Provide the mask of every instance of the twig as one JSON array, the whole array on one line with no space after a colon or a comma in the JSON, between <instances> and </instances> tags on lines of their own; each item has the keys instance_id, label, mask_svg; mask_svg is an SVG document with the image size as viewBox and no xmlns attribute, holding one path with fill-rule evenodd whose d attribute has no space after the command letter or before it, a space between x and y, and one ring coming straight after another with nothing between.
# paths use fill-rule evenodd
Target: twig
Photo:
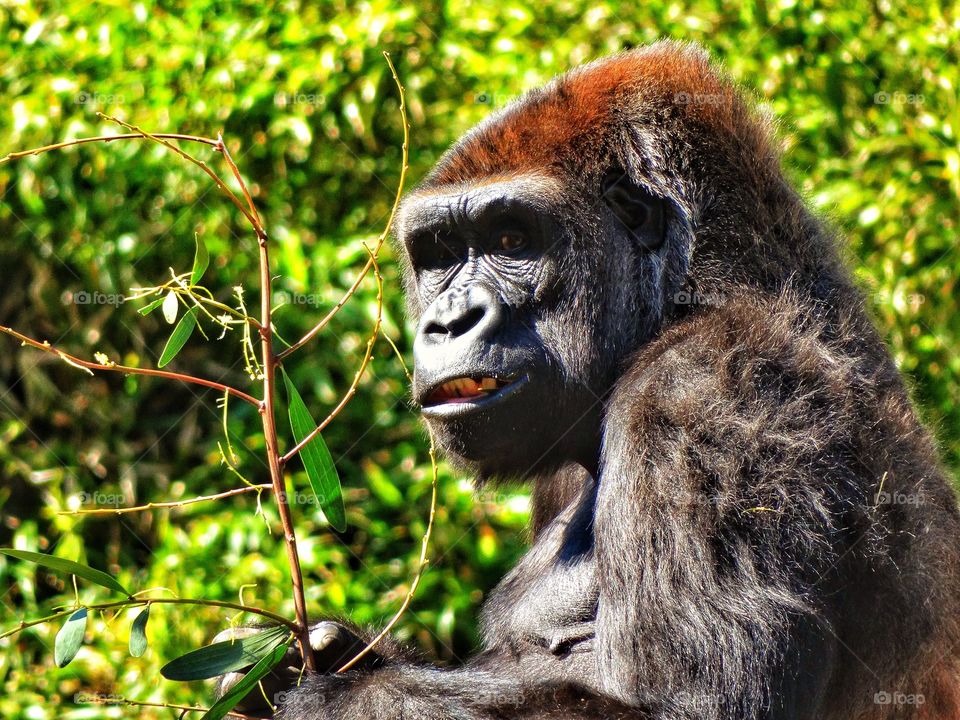
<instances>
[{"instance_id":1,"label":"twig","mask_svg":"<svg viewBox=\"0 0 960 720\"><path fill-rule=\"evenodd\" d=\"M364 356L350 386L337 405L321 423L290 450L280 458L280 465L284 465L319 434L343 409L355 393L362 377L371 360L373 348L380 331L382 323L383 281L374 252L368 247L364 245L370 257L377 285L377 308L375 326L367 342Z\"/></svg>"},{"instance_id":2,"label":"twig","mask_svg":"<svg viewBox=\"0 0 960 720\"><path fill-rule=\"evenodd\" d=\"M56 150L63 149L84 144L101 142L106 143L118 140L147 139L142 133L133 133L114 135L87 137L61 142L24 151L14 152L9 153L0 159L0 164L30 156L34 156ZM175 133L154 133L154 137L163 139L196 142L216 147L217 141L211 138Z\"/></svg>"},{"instance_id":3,"label":"twig","mask_svg":"<svg viewBox=\"0 0 960 720\"><path fill-rule=\"evenodd\" d=\"M133 707L142 707L178 710L184 712L208 712L209 708L176 704L152 702L138 701L112 695L101 695L91 693L91 704L118 705ZM240 720L258 720L255 716L245 714L232 710L227 713L227 717L236 718ZM103 697L103 700L98 700L97 697ZM84 693L78 693L78 695L84 695Z\"/></svg>"},{"instance_id":4,"label":"twig","mask_svg":"<svg viewBox=\"0 0 960 720\"><path fill-rule=\"evenodd\" d=\"M98 112L98 116L125 128L165 147L199 168L212 179L226 196L255 227L260 224L249 213L240 200L226 185L220 177L205 162L198 159L162 138L160 135L152 134L138 127L117 118ZM213 141L214 147L218 147L217 141Z\"/></svg>"},{"instance_id":5,"label":"twig","mask_svg":"<svg viewBox=\"0 0 960 720\"><path fill-rule=\"evenodd\" d=\"M390 68L391 74L398 89L400 101L400 111L403 127L402 164L396 195L386 224L373 250L373 258L367 260L354 282L337 303L312 329L292 345L280 353L277 359L281 362L301 347L306 344L322 330L354 294L362 281L373 266L374 261L391 230L405 184L408 169L409 149L409 130L405 96L405 92L388 53L384 52L384 56Z\"/></svg>"},{"instance_id":6,"label":"twig","mask_svg":"<svg viewBox=\"0 0 960 720\"><path fill-rule=\"evenodd\" d=\"M152 376L181 381L185 383L196 384L226 392L259 408L261 403L258 399L234 387L202 378L181 373L121 365L113 363L105 364L83 360L65 352L53 346L47 341L42 342L26 336L11 328L4 326L0 326L0 332L16 338L25 344L56 356L71 365L87 371L92 375L96 371L116 372L128 375L137 375Z\"/></svg>"},{"instance_id":7,"label":"twig","mask_svg":"<svg viewBox=\"0 0 960 720\"><path fill-rule=\"evenodd\" d=\"M430 447L429 452L432 470L432 482L431 501L427 527L423 536L417 572L405 597L398 611L378 635L369 642L364 649L343 666L339 668L338 673L347 671L369 653L393 628L408 608L415 594L421 579L429 563L427 552L434 523L438 484L438 468L436 460L435 440L433 434L430 432Z\"/></svg>"},{"instance_id":8,"label":"twig","mask_svg":"<svg viewBox=\"0 0 960 720\"><path fill-rule=\"evenodd\" d=\"M260 484L237 488L212 495L200 496L181 501L159 502L151 502L143 505L129 507L107 508L68 510L57 511L57 515L98 515L121 514L145 511L157 509L177 508L197 503L217 500L253 491L260 491L273 489L273 484Z\"/></svg>"},{"instance_id":9,"label":"twig","mask_svg":"<svg viewBox=\"0 0 960 720\"><path fill-rule=\"evenodd\" d=\"M262 222L251 195L246 184L243 180L238 168L223 140L221 132L217 135L217 151L221 152L232 173L239 184L250 211L253 217L254 227L258 234L263 234L263 229Z\"/></svg>"},{"instance_id":10,"label":"twig","mask_svg":"<svg viewBox=\"0 0 960 720\"><path fill-rule=\"evenodd\" d=\"M259 332L261 340L263 371L263 400L259 408L261 416L272 486L282 526L291 574L291 582L297 621L293 627L305 666L308 670L315 671L315 664L309 638L309 623L304 592L303 579L292 516L284 487L284 478L279 456L275 406L275 381L278 362L273 350L272 309L272 281L267 234L259 219L259 215L244 181L225 144L220 140L217 146L241 188L249 209L244 209L244 214L255 231L258 240L260 280L261 312Z\"/></svg>"},{"instance_id":11,"label":"twig","mask_svg":"<svg viewBox=\"0 0 960 720\"><path fill-rule=\"evenodd\" d=\"M105 603L87 604L82 606L90 610L103 610L122 607L138 607L156 604L195 605L226 608L259 615L291 629L295 631L295 623L282 616L260 608L227 601L189 599L183 598L157 598L155 599L130 599ZM71 614L76 611L75 605L70 608L41 618L28 621L21 621L16 628L0 633L0 640L11 636L31 627L55 620Z\"/></svg>"}]
</instances>

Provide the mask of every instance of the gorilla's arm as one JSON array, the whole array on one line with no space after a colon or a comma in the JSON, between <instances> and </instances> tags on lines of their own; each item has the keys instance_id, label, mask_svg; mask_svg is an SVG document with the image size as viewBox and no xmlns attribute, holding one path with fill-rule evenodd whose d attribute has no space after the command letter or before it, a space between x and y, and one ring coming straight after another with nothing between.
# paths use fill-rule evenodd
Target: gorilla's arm
<instances>
[{"instance_id":1,"label":"gorilla's arm","mask_svg":"<svg viewBox=\"0 0 960 720\"><path fill-rule=\"evenodd\" d=\"M386 637L384 645L378 644L376 653L360 669L338 674L311 675L305 678L299 687L279 694L275 699L281 703L283 718L309 718L313 720L396 720L498 720L512 718L531 720L594 720L600 717L612 720L644 720L650 716L641 710L598 695L573 683L548 682L524 676L516 662L497 653L480 654L466 667L453 670L442 670L428 663L417 660L411 650ZM349 659L361 644L348 641L349 651L328 659L332 668ZM344 629L365 643L370 635L354 626L342 625Z\"/></svg>"},{"instance_id":2,"label":"gorilla's arm","mask_svg":"<svg viewBox=\"0 0 960 720\"><path fill-rule=\"evenodd\" d=\"M567 498L568 506L539 533L532 547L485 603L483 630L485 650L458 669L442 670L423 660L416 652L386 636L352 670L339 674L335 672L358 653L376 633L342 621L325 621L312 626L310 636L317 675L301 677L298 652L289 652L289 663L269 677L262 692L251 692L239 710L270 715L263 702L264 695L282 708L280 716L289 720L322 720L326 718L349 718L353 720L493 720L501 718L645 720L663 715L634 701L626 705L599 692L594 648L595 576L592 554L593 483L581 474L579 497ZM241 672L222 677L217 694L221 694L243 676ZM217 640L226 639L234 633L254 631L242 629L226 631Z\"/></svg>"},{"instance_id":3,"label":"gorilla's arm","mask_svg":"<svg viewBox=\"0 0 960 720\"><path fill-rule=\"evenodd\" d=\"M543 683L513 675L506 668L509 663L498 663L489 670L474 667L452 670L441 670L431 666L388 660L376 670L308 677L300 688L288 694L283 704L283 717L317 720L348 718L355 720L539 720L643 720L651 716L642 711L599 696L575 685L556 683Z\"/></svg>"},{"instance_id":4,"label":"gorilla's arm","mask_svg":"<svg viewBox=\"0 0 960 720\"><path fill-rule=\"evenodd\" d=\"M600 598L597 628L599 674L607 692L628 703L655 688L670 697L679 718L822 718L828 682L837 670L839 645L833 620L842 616L836 577L852 578L842 562L876 568L882 554L869 510L872 477L863 461L872 451L857 438L857 430L878 422L870 403L886 381L883 368L860 366L824 338L816 324L770 299L731 302L712 319L668 334L652 344L618 385L608 411L595 523ZM864 699L849 698L850 711Z\"/></svg>"}]
</instances>

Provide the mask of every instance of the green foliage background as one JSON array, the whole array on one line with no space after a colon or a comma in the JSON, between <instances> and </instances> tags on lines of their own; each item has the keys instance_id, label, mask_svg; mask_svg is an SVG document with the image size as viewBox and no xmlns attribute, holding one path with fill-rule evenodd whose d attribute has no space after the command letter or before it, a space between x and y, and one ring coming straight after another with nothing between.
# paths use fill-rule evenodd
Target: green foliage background
<instances>
[{"instance_id":1,"label":"green foliage background","mask_svg":"<svg viewBox=\"0 0 960 720\"><path fill-rule=\"evenodd\" d=\"M787 171L815 208L844 234L861 284L955 475L960 468L960 378L957 229L960 188L960 20L955 3L758 1L621 3L610 0L545 0L534 7L516 2L337 2L38 2L0 0L0 154L110 129L94 112L117 114L148 129L214 135L222 129L249 179L275 244L277 290L289 305L277 314L282 333L292 340L336 301L365 259L361 242L380 232L400 172L400 124L395 93L381 51L390 50L407 89L412 125L412 179L420 178L450 142L491 110L579 62L665 36L702 42L779 121ZM56 514L85 500L107 506L186 498L235 487L237 481L218 463L219 417L215 394L143 379L87 375L0 337L0 544L50 552L115 572L128 587L164 587L187 598L244 599L288 612L286 564L272 508L261 522L251 496L178 510L84 519ZM206 283L227 295L235 283L255 288L255 242L204 175L158 148L136 143L91 147L0 165L0 321L86 357L103 350L114 360L153 365L169 330L158 313L142 320L131 305L77 304L75 293L119 294L189 268L195 232L203 235L215 259ZM380 624L393 613L413 574L428 507L429 477L425 438L410 407L402 368L381 341L372 367L343 417L325 433L345 484L349 530L337 536L310 506L296 508L312 612ZM130 616L92 621L88 648L64 671L52 668L53 626L0 641L0 715L6 718L173 717L83 703L76 693L99 693L151 701L204 702L204 688L157 681L159 664L205 641L228 617L223 612L157 607L147 628L151 646L142 659L125 658ZM398 632L449 663L476 647L475 611L487 591L523 549L525 498L522 492L487 493L475 500L465 479L444 468L431 568ZM349 384L370 328L375 294L372 281L290 368L315 415L324 416ZM41 614L73 597L63 578L0 558L0 629ZM174 366L245 382L236 342L192 342ZM230 415L248 477L263 482L256 413L235 402ZM410 328L404 323L396 266L387 256L387 330L409 358ZM81 584L83 600L104 599L99 591Z\"/></svg>"}]
</instances>

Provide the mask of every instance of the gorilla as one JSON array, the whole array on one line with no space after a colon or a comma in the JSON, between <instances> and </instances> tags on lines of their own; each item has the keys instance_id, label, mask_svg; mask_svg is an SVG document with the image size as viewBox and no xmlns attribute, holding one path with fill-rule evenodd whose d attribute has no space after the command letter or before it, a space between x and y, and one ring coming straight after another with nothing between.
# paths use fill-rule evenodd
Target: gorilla
<instances>
[{"instance_id":1,"label":"gorilla","mask_svg":"<svg viewBox=\"0 0 960 720\"><path fill-rule=\"evenodd\" d=\"M695 46L664 42L580 66L491 116L459 140L402 206L396 230L410 312L417 321L413 396L450 461L485 483L522 479L533 483L532 547L487 599L482 612L483 650L463 667L442 670L388 638L351 671L335 672L372 634L343 622L325 621L312 629L318 668L280 696L279 715L290 720L491 720L495 719L804 720L955 719L960 717L960 526L956 498L898 372L841 260L837 241L784 179L769 125Z\"/></svg>"}]
</instances>

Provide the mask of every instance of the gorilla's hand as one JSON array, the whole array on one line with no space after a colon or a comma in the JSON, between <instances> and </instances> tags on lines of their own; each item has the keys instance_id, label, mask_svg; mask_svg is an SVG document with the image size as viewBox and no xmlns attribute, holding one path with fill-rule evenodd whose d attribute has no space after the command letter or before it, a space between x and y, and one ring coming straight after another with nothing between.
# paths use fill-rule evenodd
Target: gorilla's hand
<instances>
[{"instance_id":1,"label":"gorilla's hand","mask_svg":"<svg viewBox=\"0 0 960 720\"><path fill-rule=\"evenodd\" d=\"M273 707L283 702L286 693L296 687L303 675L302 660L298 644L293 642L282 661L261 680L260 686L254 688L235 708L240 712L258 717L269 718L273 716ZM322 621L311 627L310 642L317 672L323 674L333 673L366 647L366 642L353 630L335 621ZM218 642L241 639L263 632L264 627L240 627L225 630L215 636L212 642ZM237 684L251 667L228 673L219 677L216 683L216 698L221 697ZM369 653L361 664L361 668L379 658L375 653Z\"/></svg>"}]
</instances>

